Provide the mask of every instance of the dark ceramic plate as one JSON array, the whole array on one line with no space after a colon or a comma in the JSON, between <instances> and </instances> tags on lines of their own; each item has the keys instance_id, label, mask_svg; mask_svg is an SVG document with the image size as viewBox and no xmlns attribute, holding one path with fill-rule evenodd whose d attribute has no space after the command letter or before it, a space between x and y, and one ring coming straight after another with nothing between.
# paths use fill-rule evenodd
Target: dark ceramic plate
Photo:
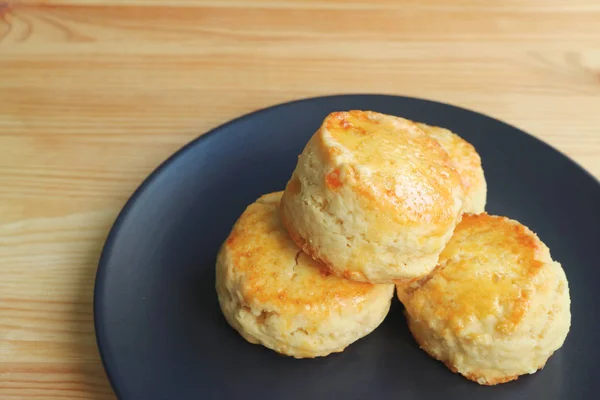
<instances>
[{"instance_id":1,"label":"dark ceramic plate","mask_svg":"<svg viewBox=\"0 0 600 400\"><path fill-rule=\"evenodd\" d=\"M349 95L310 99L284 104L242 117L216 129L183 148L160 167L138 189L119 216L106 243L97 274L95 293L95 320L98 343L109 378L118 396L123 400L184 399L439 399L584 399L600 398L600 320L598 311L600 272L600 185L592 176L556 150L515 128L491 118L453 106L410 98L376 95ZM534 230L551 249L553 257L562 263L569 279L572 302L572 328L565 344L539 373L497 387L481 387L453 373L419 349L408 332L400 304L396 300L386 320L374 333L350 346L345 352L324 358L299 360L281 356L260 346L247 343L227 325L220 312L214 287L214 263L219 247L242 210L262 194L283 189L295 165L298 154L328 112L351 109L368 109L451 128L472 143L481 154L488 182L488 212L515 218Z\"/></svg>"}]
</instances>

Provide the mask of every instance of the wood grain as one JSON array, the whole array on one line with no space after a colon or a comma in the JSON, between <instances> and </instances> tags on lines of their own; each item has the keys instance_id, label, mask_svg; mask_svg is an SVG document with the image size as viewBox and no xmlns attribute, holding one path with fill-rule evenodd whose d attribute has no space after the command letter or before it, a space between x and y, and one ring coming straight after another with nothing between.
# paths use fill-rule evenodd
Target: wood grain
<instances>
[{"instance_id":1,"label":"wood grain","mask_svg":"<svg viewBox=\"0 0 600 400\"><path fill-rule=\"evenodd\" d=\"M143 178L177 148L207 130L241 114L279 102L302 97L336 93L376 92L417 96L456 104L497 117L532 133L575 159L596 177L600 176L600 3L595 0L564 1L560 0L503 1L469 0L378 1L288 0L277 1L139 0L52 0L0 2L0 399L113 399L100 363L93 332L92 291L97 260L106 234L120 207Z\"/></svg>"}]
</instances>

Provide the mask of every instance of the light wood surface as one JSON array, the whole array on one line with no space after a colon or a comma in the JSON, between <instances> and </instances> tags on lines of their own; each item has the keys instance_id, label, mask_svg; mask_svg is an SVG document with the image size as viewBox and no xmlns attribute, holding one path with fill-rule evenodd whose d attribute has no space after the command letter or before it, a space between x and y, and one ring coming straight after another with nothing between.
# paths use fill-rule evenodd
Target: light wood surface
<instances>
[{"instance_id":1,"label":"light wood surface","mask_svg":"<svg viewBox=\"0 0 600 400\"><path fill-rule=\"evenodd\" d=\"M596 0L464 0L382 1L284 0L215 1L195 0L64 0L0 2L0 399L114 399L100 363L93 332L92 293L97 260L108 229L125 201L145 176L175 150L203 132L241 114L286 100L323 94L369 92L416 96L457 104L509 122L541 138L576 160L596 177L600 177L600 3Z\"/></svg>"}]
</instances>

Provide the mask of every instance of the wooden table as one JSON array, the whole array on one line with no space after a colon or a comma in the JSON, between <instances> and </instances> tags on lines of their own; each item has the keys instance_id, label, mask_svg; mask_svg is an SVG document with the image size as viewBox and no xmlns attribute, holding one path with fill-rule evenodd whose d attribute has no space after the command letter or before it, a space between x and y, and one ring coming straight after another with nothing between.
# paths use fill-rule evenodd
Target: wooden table
<instances>
[{"instance_id":1,"label":"wooden table","mask_svg":"<svg viewBox=\"0 0 600 400\"><path fill-rule=\"evenodd\" d=\"M93 331L92 294L98 257L107 232L124 202L145 176L175 150L203 132L241 114L287 100L331 93L366 92L399 94L428 98L460 105L502 119L536 135L575 159L593 174L600 178L600 3L596 0L501 0L343 1L325 0L136 0L64 0L0 2L0 399L114 399L100 363Z\"/></svg>"}]
</instances>

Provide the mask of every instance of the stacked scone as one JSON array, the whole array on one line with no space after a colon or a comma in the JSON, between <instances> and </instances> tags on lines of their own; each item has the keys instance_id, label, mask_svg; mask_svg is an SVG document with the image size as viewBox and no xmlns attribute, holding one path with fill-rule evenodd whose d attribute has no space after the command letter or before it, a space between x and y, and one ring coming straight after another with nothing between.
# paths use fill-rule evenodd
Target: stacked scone
<instances>
[{"instance_id":1,"label":"stacked scone","mask_svg":"<svg viewBox=\"0 0 600 400\"><path fill-rule=\"evenodd\" d=\"M495 384L515 379L520 375L537 371L564 341L570 327L570 305L568 283L560 264L552 260L548 249L530 229L511 219L484 214L487 189L480 158L473 146L449 130L365 110L331 113L306 145L284 192L266 194L245 210L222 247L217 260L217 292L225 318L246 340L298 358L323 356L339 351L373 331L385 319L396 286L398 298L404 303L410 329L421 348L453 370L481 384Z\"/></svg>"}]
</instances>

